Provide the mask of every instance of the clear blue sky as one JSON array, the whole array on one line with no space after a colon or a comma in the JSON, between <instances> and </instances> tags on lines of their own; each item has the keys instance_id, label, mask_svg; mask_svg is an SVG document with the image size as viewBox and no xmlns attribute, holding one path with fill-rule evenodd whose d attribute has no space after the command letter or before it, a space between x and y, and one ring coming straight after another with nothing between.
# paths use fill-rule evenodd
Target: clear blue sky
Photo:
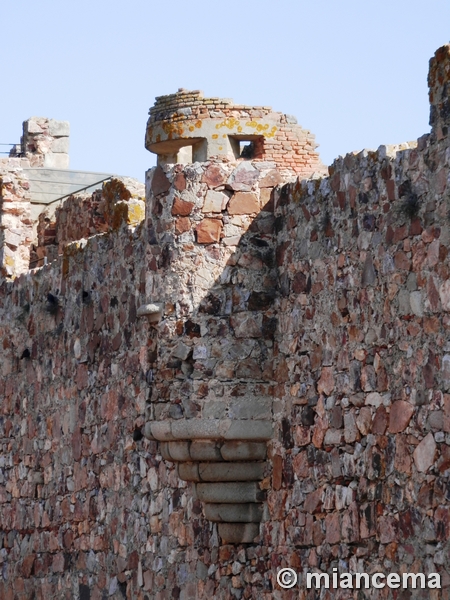
<instances>
[{"instance_id":1,"label":"clear blue sky","mask_svg":"<svg viewBox=\"0 0 450 600\"><path fill-rule=\"evenodd\" d=\"M148 110L156 96L175 92L180 87L203 90L207 96L232 97L236 103L271 105L274 109L295 115L301 125L315 133L323 161L329 165L336 156L350 151L413 140L428 131L427 63L435 50L450 39L450 0L381 0L369 2L362 0L278 0L272 3L257 0L226 0L219 2L200 0L160 2L149 0L79 0L72 2L17 0L3 3L1 11L2 34L0 142L19 142L22 121L31 116L46 116L71 122L71 169L118 173L144 179L145 170L154 165L154 157L143 148Z\"/></svg>"}]
</instances>

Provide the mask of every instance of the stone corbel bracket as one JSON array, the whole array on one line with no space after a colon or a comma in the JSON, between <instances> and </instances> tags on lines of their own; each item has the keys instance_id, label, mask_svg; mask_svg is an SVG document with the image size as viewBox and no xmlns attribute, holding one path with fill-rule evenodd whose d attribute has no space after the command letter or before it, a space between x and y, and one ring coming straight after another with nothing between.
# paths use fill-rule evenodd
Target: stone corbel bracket
<instances>
[{"instance_id":1,"label":"stone corbel bracket","mask_svg":"<svg viewBox=\"0 0 450 600\"><path fill-rule=\"evenodd\" d=\"M144 317L144 316L148 317L148 321L151 323L156 323L160 321L162 317L164 310L163 304L158 302L152 302L147 304L141 305L137 310L137 316L140 317Z\"/></svg>"},{"instance_id":2,"label":"stone corbel bracket","mask_svg":"<svg viewBox=\"0 0 450 600\"><path fill-rule=\"evenodd\" d=\"M265 494L260 485L267 472L267 441L272 438L273 430L272 422L260 420L219 420L183 419L174 421L147 422L144 429L145 436L161 442L161 453L164 459L176 463L179 477L185 481L192 482L195 495L203 504L205 518L218 524L218 530L223 542L234 543L252 543L259 534L259 524L263 518Z\"/></svg>"}]
</instances>

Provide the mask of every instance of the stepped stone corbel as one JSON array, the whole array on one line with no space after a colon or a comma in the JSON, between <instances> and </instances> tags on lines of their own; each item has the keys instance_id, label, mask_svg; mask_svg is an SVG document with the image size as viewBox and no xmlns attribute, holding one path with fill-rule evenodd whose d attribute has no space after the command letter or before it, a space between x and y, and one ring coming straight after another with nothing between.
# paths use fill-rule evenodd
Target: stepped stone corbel
<instances>
[{"instance_id":1,"label":"stepped stone corbel","mask_svg":"<svg viewBox=\"0 0 450 600\"><path fill-rule=\"evenodd\" d=\"M259 524L263 518L265 494L260 485L267 472L267 441L272 438L273 428L272 422L261 420L247 420L181 419L172 421L148 422L143 430L146 437L161 442L161 453L164 459L177 464L177 471L180 479L193 483L194 494L203 504L205 518L218 524L219 534L224 542L235 543L251 543L259 534Z\"/></svg>"},{"instance_id":2,"label":"stepped stone corbel","mask_svg":"<svg viewBox=\"0 0 450 600\"><path fill-rule=\"evenodd\" d=\"M163 304L158 302L152 302L140 306L137 310L137 316L142 317L146 316L151 323L159 322L161 320L163 313Z\"/></svg>"}]
</instances>

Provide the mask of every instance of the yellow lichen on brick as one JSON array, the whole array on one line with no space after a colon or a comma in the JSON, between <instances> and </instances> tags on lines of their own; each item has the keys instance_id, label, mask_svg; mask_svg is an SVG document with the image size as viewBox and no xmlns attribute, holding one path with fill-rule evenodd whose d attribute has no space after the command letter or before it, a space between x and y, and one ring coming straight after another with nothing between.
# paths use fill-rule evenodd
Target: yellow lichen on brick
<instances>
[{"instance_id":1,"label":"yellow lichen on brick","mask_svg":"<svg viewBox=\"0 0 450 600\"><path fill-rule=\"evenodd\" d=\"M123 223L128 223L128 204L125 202L118 202L114 207L110 222L110 225L113 230L118 230Z\"/></svg>"},{"instance_id":2,"label":"yellow lichen on brick","mask_svg":"<svg viewBox=\"0 0 450 600\"><path fill-rule=\"evenodd\" d=\"M63 251L62 268L62 276L65 277L67 276L69 272L70 258L74 257L83 250L83 246L77 242L72 243L68 244L64 247Z\"/></svg>"},{"instance_id":3,"label":"yellow lichen on brick","mask_svg":"<svg viewBox=\"0 0 450 600\"><path fill-rule=\"evenodd\" d=\"M169 122L163 122L162 127L168 138L168 139L172 139L174 134L178 137L183 137L184 132L184 128L181 125L181 124Z\"/></svg>"},{"instance_id":4,"label":"yellow lichen on brick","mask_svg":"<svg viewBox=\"0 0 450 600\"><path fill-rule=\"evenodd\" d=\"M145 218L145 206L144 202L137 201L133 201L128 203L128 207L127 220L128 225L136 226L138 224Z\"/></svg>"},{"instance_id":5,"label":"yellow lichen on brick","mask_svg":"<svg viewBox=\"0 0 450 600\"><path fill-rule=\"evenodd\" d=\"M234 117L230 117L215 125L217 130L223 127L230 129L236 128L240 126L240 121Z\"/></svg>"}]
</instances>

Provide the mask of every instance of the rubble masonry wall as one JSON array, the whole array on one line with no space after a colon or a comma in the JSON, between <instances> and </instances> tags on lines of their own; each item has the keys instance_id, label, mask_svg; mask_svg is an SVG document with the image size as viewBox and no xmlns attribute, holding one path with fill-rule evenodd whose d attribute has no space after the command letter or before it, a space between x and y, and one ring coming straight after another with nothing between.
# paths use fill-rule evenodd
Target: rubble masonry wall
<instances>
[{"instance_id":1,"label":"rubble masonry wall","mask_svg":"<svg viewBox=\"0 0 450 600\"><path fill-rule=\"evenodd\" d=\"M63 256L44 267L1 284L0 475L0 598L97 599L241 598L313 600L315 592L305 590L304 573L310 569L370 572L439 572L443 590L412 590L408 598L449 599L450 347L447 340L450 321L448 91L449 47L443 47L431 64L432 132L413 144L348 155L334 162L327 177L284 184L273 162L208 162L153 169L148 173L145 221L130 227L127 210L110 231L65 246ZM275 432L268 446L269 468L259 487L267 499L259 536L252 544L223 544L216 524L206 520L190 485L180 480L173 462L162 459L160 444L142 435L148 421L211 420L224 417L254 422L271 417ZM279 566L293 567L302 575L295 589L281 592L274 580ZM140 306L150 301L163 304L162 320L155 324L138 315ZM395 590L365 590L367 598L397 598ZM322 591L324 600L355 597L344 591Z\"/></svg>"}]
</instances>

